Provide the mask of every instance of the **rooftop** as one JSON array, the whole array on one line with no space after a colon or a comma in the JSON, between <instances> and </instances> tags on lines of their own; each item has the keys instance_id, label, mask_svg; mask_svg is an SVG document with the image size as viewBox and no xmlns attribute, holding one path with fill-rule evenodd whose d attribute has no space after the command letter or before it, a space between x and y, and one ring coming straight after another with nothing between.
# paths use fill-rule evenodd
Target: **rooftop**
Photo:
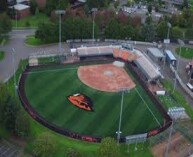
<instances>
[{"instance_id":1,"label":"rooftop","mask_svg":"<svg viewBox=\"0 0 193 157\"><path fill-rule=\"evenodd\" d=\"M22 10L29 8L29 6L27 5L21 4L17 4L15 5L14 6L15 10L21 11Z\"/></svg>"},{"instance_id":2,"label":"rooftop","mask_svg":"<svg viewBox=\"0 0 193 157\"><path fill-rule=\"evenodd\" d=\"M154 56L158 58L163 58L164 56L162 52L157 48L147 48L148 51Z\"/></svg>"}]
</instances>

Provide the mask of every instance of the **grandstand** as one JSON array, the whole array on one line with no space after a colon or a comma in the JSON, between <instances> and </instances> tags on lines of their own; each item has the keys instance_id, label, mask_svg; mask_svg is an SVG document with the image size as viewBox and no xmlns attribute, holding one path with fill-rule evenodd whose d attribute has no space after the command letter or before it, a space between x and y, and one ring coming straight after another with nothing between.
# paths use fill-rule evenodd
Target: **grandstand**
<instances>
[{"instance_id":1,"label":"grandstand","mask_svg":"<svg viewBox=\"0 0 193 157\"><path fill-rule=\"evenodd\" d=\"M120 45L109 45L111 46L107 46L89 47L81 47L77 48L77 53L80 58L83 57L102 56L112 56L115 58L119 58L125 61L129 61L130 62L134 61L134 62L140 70L145 77L148 82L155 81L161 77L162 76L157 67L155 67L147 57L140 51L136 49L130 50L125 49Z\"/></svg>"},{"instance_id":2,"label":"grandstand","mask_svg":"<svg viewBox=\"0 0 193 157\"><path fill-rule=\"evenodd\" d=\"M155 81L161 77L161 74L157 68L155 67L154 66L150 61L150 60L147 59L143 53L138 50L135 50L136 54L140 56L140 57L135 60L134 62L137 66L142 72L145 76L148 82Z\"/></svg>"}]
</instances>

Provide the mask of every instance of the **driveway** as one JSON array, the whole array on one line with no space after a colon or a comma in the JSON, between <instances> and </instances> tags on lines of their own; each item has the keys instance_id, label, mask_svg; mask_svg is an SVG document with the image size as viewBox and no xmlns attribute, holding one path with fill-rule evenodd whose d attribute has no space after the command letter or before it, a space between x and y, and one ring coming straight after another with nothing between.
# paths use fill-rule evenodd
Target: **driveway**
<instances>
[{"instance_id":1,"label":"driveway","mask_svg":"<svg viewBox=\"0 0 193 157\"><path fill-rule=\"evenodd\" d=\"M4 51L5 52L5 56L3 60L1 61L0 62L0 81L3 82L10 78L12 76L13 72L13 59L14 57L15 64L14 64L16 69L17 68L20 60L23 59L28 58L29 55L33 53L45 52L46 51L50 50L57 49L57 44L43 46L37 47L26 46L25 43L26 36L30 35L34 35L35 31L35 29L27 29L23 30L13 30L13 31L9 33L10 37L10 39L8 43L4 46L0 46L0 50ZM15 50L15 54L13 58L13 52L12 48L16 49Z\"/></svg>"}]
</instances>

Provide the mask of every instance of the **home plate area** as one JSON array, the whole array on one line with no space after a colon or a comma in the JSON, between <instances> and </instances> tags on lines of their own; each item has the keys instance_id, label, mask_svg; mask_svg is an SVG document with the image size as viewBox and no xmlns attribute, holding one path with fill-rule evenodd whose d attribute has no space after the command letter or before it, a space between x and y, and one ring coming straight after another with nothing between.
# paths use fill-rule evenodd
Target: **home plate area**
<instances>
[{"instance_id":1,"label":"home plate area","mask_svg":"<svg viewBox=\"0 0 193 157\"><path fill-rule=\"evenodd\" d=\"M127 73L124 68L124 63L120 62L115 62L112 64L102 64L98 65L80 66L78 69L78 76L81 81L88 86L94 89L107 92L116 92L120 90L122 88L132 89L133 88L136 86L135 84Z\"/></svg>"}]
</instances>

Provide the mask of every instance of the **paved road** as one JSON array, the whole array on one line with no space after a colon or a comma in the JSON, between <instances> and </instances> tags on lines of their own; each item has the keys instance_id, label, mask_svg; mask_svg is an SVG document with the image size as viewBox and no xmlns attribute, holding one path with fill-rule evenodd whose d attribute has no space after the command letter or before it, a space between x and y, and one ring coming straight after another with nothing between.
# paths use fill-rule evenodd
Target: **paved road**
<instances>
[{"instance_id":1,"label":"paved road","mask_svg":"<svg viewBox=\"0 0 193 157\"><path fill-rule=\"evenodd\" d=\"M31 35L33 35L35 31L34 29L28 29L24 30L14 30L9 34L10 36L10 41L4 46L0 46L0 50L2 50L5 52L5 56L4 60L0 62L0 81L4 82L5 81L13 74L13 53L12 48L16 49L15 50L15 66L17 69L20 59L22 59L27 58L30 54L35 53L48 51L50 49L57 49L57 45L56 44L43 46L39 47L32 47L26 46L24 42L26 38L26 36Z\"/></svg>"}]
</instances>

